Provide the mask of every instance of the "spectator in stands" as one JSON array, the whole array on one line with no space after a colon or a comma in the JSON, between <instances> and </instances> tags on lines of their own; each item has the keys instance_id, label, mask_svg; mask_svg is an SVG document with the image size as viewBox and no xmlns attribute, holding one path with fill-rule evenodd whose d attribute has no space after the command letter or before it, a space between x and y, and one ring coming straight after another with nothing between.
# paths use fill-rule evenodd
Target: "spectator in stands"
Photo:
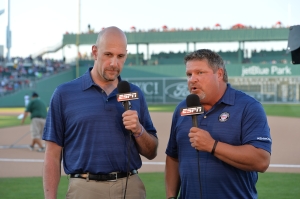
<instances>
[{"instance_id":1,"label":"spectator in stands","mask_svg":"<svg viewBox=\"0 0 300 199\"><path fill-rule=\"evenodd\" d=\"M33 92L31 101L29 103L26 107L23 118L22 117L21 124L25 124L24 123L29 113L30 114L31 120L31 124L30 129L32 137L32 142L30 146L29 145L30 150L34 150L35 144L37 144L39 148L37 151L40 152L44 152L45 150L41 140L43 133L45 122L46 121L47 109L46 104L41 100L36 92Z\"/></svg>"}]
</instances>

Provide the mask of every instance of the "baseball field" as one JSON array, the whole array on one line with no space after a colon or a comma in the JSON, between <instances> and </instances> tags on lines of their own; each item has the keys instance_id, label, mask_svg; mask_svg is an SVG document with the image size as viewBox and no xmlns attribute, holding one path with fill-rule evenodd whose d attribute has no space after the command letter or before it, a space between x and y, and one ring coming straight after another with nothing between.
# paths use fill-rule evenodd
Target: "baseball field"
<instances>
[{"instance_id":1,"label":"baseball field","mask_svg":"<svg viewBox=\"0 0 300 199\"><path fill-rule=\"evenodd\" d=\"M19 125L11 127L0 128L0 178L35 177L41 177L42 173L43 159L44 153L35 152L28 149L31 138L29 131L29 124L28 120L26 125ZM268 116L268 120L271 130L271 134L273 142L272 149L271 163L267 173L300 173L300 145L297 143L300 138L300 117ZM159 143L158 154L156 158L150 161L142 157L143 165L139 172L142 173L160 173L164 172L165 156L165 151L169 135L169 131L171 123L172 112L157 112L160 110L154 107L150 107L151 115L158 132ZM0 116L11 116L16 117L22 113L22 109L0 109ZM299 181L300 183L300 175L297 175ZM5 121L3 119L0 124Z\"/></svg>"}]
</instances>

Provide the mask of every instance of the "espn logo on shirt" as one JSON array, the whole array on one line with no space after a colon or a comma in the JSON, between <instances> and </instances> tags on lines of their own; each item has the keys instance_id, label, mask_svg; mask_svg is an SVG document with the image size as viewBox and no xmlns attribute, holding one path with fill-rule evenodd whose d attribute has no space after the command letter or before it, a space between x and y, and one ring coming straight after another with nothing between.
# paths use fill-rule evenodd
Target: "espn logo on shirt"
<instances>
[{"instance_id":1,"label":"espn logo on shirt","mask_svg":"<svg viewBox=\"0 0 300 199\"><path fill-rule=\"evenodd\" d=\"M204 112L203 106L198 106L194 107L182 108L180 114L182 115L180 116L185 116L199 114L203 114Z\"/></svg>"},{"instance_id":2,"label":"espn logo on shirt","mask_svg":"<svg viewBox=\"0 0 300 199\"><path fill-rule=\"evenodd\" d=\"M129 92L131 93L127 93L117 94L117 100L118 102L125 101L133 100L138 99L138 93L136 92Z\"/></svg>"}]
</instances>

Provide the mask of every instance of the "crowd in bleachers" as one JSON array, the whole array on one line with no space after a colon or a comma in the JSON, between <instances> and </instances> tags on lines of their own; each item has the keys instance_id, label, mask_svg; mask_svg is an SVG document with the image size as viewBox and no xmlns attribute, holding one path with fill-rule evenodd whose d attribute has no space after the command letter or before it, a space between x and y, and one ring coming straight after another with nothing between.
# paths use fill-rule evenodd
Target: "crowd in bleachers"
<instances>
[{"instance_id":1,"label":"crowd in bleachers","mask_svg":"<svg viewBox=\"0 0 300 199\"><path fill-rule=\"evenodd\" d=\"M251 59L252 62L255 63L261 63L263 64L268 63L275 64L279 63L286 64L290 62L291 60L291 55L286 53L286 50L276 51L270 50L272 51L261 50L263 51L258 52L255 50L254 50L250 53L252 54Z\"/></svg>"},{"instance_id":2,"label":"crowd in bleachers","mask_svg":"<svg viewBox=\"0 0 300 199\"><path fill-rule=\"evenodd\" d=\"M286 53L286 50L276 51L273 50L269 51L263 50L259 52L253 50L250 57L247 57L247 54L242 51L240 52L242 59L240 61L239 56L239 51L216 51L223 59L226 64L232 64L245 63L268 64L286 64L291 62L291 55ZM158 54L152 53L150 60L143 60L143 53L139 54L138 59L138 65L155 65L178 64L183 64L186 53L185 51L175 53L171 51L167 53L165 52L156 53ZM125 64L130 66L135 65L136 61L136 54L129 54Z\"/></svg>"},{"instance_id":3,"label":"crowd in bleachers","mask_svg":"<svg viewBox=\"0 0 300 199\"><path fill-rule=\"evenodd\" d=\"M197 27L183 28L175 28L171 27L171 28L166 25L164 25L160 28L154 28L146 30L142 29L138 29L134 26L130 27L130 31L133 32L159 32L164 31L162 32L172 31L170 32L179 31L192 31L211 30L221 30L223 29L221 24L217 23L214 26L210 27L205 27L201 28ZM233 30L238 29L257 29L270 28L268 27L262 27L258 28L253 26L250 26L239 23L232 25L229 29ZM271 26L271 28L284 28L285 26L279 21L276 22L276 23Z\"/></svg>"},{"instance_id":4,"label":"crowd in bleachers","mask_svg":"<svg viewBox=\"0 0 300 199\"><path fill-rule=\"evenodd\" d=\"M208 26L202 28L198 27L180 28L169 27L166 25L161 26L161 27L147 29L138 29L137 27L133 26L131 26L129 31L124 30L126 31L124 32L166 32L171 31L169 32L182 31L192 31L211 30L216 30L229 29L233 30L240 29L255 29L274 28L287 28L290 26L286 26L284 25L279 21L278 21L269 27L256 27L239 23L233 25L229 28L223 28L221 24L217 23L210 27ZM93 27L92 29L89 23L87 30L80 33L83 34L92 34L97 33ZM76 34L78 33L73 33L66 31L65 34ZM104 29L106 27L102 27L100 31Z\"/></svg>"},{"instance_id":5,"label":"crowd in bleachers","mask_svg":"<svg viewBox=\"0 0 300 199\"><path fill-rule=\"evenodd\" d=\"M286 50L282 50L275 51L273 50L268 51L264 50L258 51L252 49L251 54L249 57L247 50L240 52L241 59L239 59L239 51L216 51L223 59L226 65L227 64L249 63L264 64L286 64L291 63L291 55L286 53ZM184 58L187 53L185 51L181 52L182 51L176 52L176 53L172 51L168 52L152 53L151 58L147 60L144 57L144 53L140 53L137 60L136 54L128 53L125 65L131 66L138 65L156 65L179 64L184 64ZM79 60L93 60L92 55L88 56L86 52L83 55L79 54ZM138 64L135 62L138 61Z\"/></svg>"},{"instance_id":6,"label":"crowd in bleachers","mask_svg":"<svg viewBox=\"0 0 300 199\"><path fill-rule=\"evenodd\" d=\"M69 67L67 63L66 65L63 60L43 59L40 57L34 59L30 56L26 58L18 57L14 57L8 61L3 58L0 59L0 96L9 93L14 92L20 89L27 87L31 87L33 82L37 80L57 73Z\"/></svg>"},{"instance_id":7,"label":"crowd in bleachers","mask_svg":"<svg viewBox=\"0 0 300 199\"><path fill-rule=\"evenodd\" d=\"M30 57L25 58L17 57L12 58L9 62L0 57L0 96L8 93L13 92L25 87L31 87L33 82L41 78L47 77L50 75L55 74L70 67L63 60L43 59L40 57L33 59ZM138 61L138 65L159 65L178 64L184 64L184 57L187 53L185 51L176 53L171 51L169 52L152 53L150 60L144 60L144 54L140 53L137 60L136 55L128 53L125 65L130 66L137 65L135 61ZM286 64L291 62L290 54L287 54L285 50L277 51L272 50L270 51L263 50L258 52L255 50L251 50L251 57L244 56L244 52L241 51L242 63L271 64L278 64L276 63ZM217 53L221 56L226 64L236 64L240 63L238 51L218 51ZM92 60L91 55L83 54L85 55L79 55L80 60Z\"/></svg>"}]
</instances>

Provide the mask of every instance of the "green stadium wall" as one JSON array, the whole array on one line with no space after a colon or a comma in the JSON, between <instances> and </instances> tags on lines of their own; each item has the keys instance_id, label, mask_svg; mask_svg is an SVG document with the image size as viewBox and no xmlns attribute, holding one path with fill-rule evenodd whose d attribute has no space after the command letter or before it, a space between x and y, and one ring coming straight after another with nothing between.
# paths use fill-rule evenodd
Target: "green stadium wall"
<instances>
[{"instance_id":1,"label":"green stadium wall","mask_svg":"<svg viewBox=\"0 0 300 199\"><path fill-rule=\"evenodd\" d=\"M299 103L300 83L300 66L288 64L231 64L226 66L229 78L229 82L235 87L250 93L259 100L263 102L284 102ZM122 78L139 86L145 94L148 103L157 103L162 104L173 103L177 103L185 98L188 93L187 89L184 65L158 65L156 66L125 66L121 74ZM72 80L76 78L76 68L75 66L67 71L38 80L32 82L32 86L10 94L0 97L0 107L24 107L24 97L26 94L30 95L33 91L37 92L44 101L49 105L52 94L57 86L61 84ZM79 76L88 70L94 63L89 60L80 61Z\"/></svg>"}]
</instances>

